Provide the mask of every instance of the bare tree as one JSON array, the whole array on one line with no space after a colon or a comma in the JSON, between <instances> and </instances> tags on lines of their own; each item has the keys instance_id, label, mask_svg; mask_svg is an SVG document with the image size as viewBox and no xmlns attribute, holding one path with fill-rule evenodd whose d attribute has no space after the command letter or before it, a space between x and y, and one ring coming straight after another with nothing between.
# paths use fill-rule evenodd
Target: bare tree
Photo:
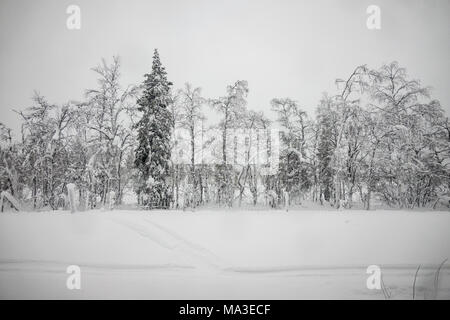
<instances>
[{"instance_id":1,"label":"bare tree","mask_svg":"<svg viewBox=\"0 0 450 320\"><path fill-rule=\"evenodd\" d=\"M197 189L198 179L196 175L196 161L195 157L196 153L196 137L200 134L199 129L202 130L200 125L201 121L205 119L201 109L206 100L201 95L201 88L197 87L195 88L190 84L186 82L184 89L179 90L177 95L179 108L179 124L181 128L187 129L189 133L191 164L190 172L192 189L191 188L189 205L195 207L199 199L196 200L197 196Z\"/></svg>"},{"instance_id":2,"label":"bare tree","mask_svg":"<svg viewBox=\"0 0 450 320\"><path fill-rule=\"evenodd\" d=\"M136 111L135 104L139 88L136 86L129 86L123 90L120 84L120 58L115 56L112 63L108 65L105 59L102 59L102 63L98 66L92 69L99 77L98 82L99 87L96 89L90 89L86 91L87 103L92 117L88 123L88 128L95 132L93 141L101 151L96 155L95 159L101 172L100 173L103 190L101 191L103 204L107 201L107 195L110 190L116 189L116 203L120 204L122 200L123 192L128 180L123 178L123 167L126 153L130 151L134 140L132 127L134 120Z\"/></svg>"}]
</instances>

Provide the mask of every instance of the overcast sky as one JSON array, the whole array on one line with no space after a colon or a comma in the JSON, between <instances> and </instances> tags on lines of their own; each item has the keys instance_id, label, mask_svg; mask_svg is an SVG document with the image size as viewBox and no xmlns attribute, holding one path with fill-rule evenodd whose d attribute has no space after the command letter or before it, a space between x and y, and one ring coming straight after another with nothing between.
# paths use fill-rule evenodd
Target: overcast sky
<instances>
[{"instance_id":1,"label":"overcast sky","mask_svg":"<svg viewBox=\"0 0 450 320\"><path fill-rule=\"evenodd\" d=\"M10 109L22 109L30 105L33 91L37 90L51 102L59 103L82 99L85 89L96 85L95 74L89 69L98 64L102 57L109 58L116 54L122 56L123 85L142 82L144 74L151 69L153 49L158 47L162 61L175 88L179 88L187 81L203 88L204 97L217 97L224 94L226 85L240 79L249 81L249 108L266 111L270 110L270 100L275 97L290 97L298 101L311 114L324 91L335 92L334 79L347 77L357 65L367 64L371 67L379 67L382 63L396 60L408 69L410 75L421 80L423 85L432 86L434 97L440 100L444 108L450 114L450 30L449 26L450 0L370 0L316 0L312 1L288 0L222 0L126 0L74 0L68 1L46 0L25 1L21 0L0 0L0 95L1 121L14 129L18 129L19 119ZM68 30L66 26L66 7L76 3L81 9L81 30ZM366 8L373 3L381 8L381 30L368 30Z\"/></svg>"}]
</instances>

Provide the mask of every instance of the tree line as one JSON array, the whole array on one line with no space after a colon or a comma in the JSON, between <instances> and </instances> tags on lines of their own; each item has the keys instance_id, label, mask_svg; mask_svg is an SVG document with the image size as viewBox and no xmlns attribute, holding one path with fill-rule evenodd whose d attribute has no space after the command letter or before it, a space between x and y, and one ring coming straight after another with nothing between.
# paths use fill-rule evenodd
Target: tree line
<instances>
[{"instance_id":1,"label":"tree line","mask_svg":"<svg viewBox=\"0 0 450 320\"><path fill-rule=\"evenodd\" d=\"M270 103L277 119L269 119L264 113L251 110L247 107L248 83L241 79L227 86L222 97L204 98L200 87L188 84L175 91L155 49L152 68L142 84L123 87L120 81L120 59L116 57L109 63L105 60L92 70L98 78L97 87L86 91L82 102L70 101L62 105L52 104L45 97L35 92L32 106L16 112L22 121L21 130L14 139L11 129L0 123L0 187L33 209L66 207L67 183L73 183L78 187L79 208L88 209L105 205L113 191L115 204L120 205L127 192L135 192L139 206L146 208L192 208L205 205L240 206L244 204L277 206L283 203L298 204L305 200L347 208L357 206L370 209L375 200L390 206L403 208L434 207L441 198L448 196L450 188L450 127L448 118L439 102L431 97L430 89L408 75L405 68L394 62L372 69L365 65L358 66L344 79L336 79L336 92L324 94L316 107L314 115L308 115L297 101L287 97L272 99ZM233 132L240 129L256 132L264 132L278 127L280 144L277 156L277 170L273 172L250 160L256 140L264 139L269 154L271 146L267 136L246 137L243 145L238 148ZM199 153L214 148L217 160L213 163L199 161ZM220 116L219 124L207 125L205 108L210 108ZM212 130L221 133L198 143L198 137ZM188 154L189 162L176 161L180 152ZM244 153L245 162L237 164L235 157L238 152ZM181 140L185 140L187 148L176 149ZM186 132L179 138L176 133L179 128Z\"/></svg>"}]
</instances>

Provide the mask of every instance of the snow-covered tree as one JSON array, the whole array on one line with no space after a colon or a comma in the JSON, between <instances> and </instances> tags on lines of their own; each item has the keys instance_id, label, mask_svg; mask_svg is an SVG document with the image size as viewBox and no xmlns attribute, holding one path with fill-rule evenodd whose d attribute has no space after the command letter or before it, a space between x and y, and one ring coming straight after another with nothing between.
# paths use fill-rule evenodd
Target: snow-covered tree
<instances>
[{"instance_id":1,"label":"snow-covered tree","mask_svg":"<svg viewBox=\"0 0 450 320\"><path fill-rule=\"evenodd\" d=\"M265 164L259 163L260 153L265 152L264 141L261 141L259 134L263 130L269 129L270 121L264 115L262 112L256 112L252 110L247 110L241 119L241 131L244 136L244 141L236 151L240 153L239 155L243 162L238 167L240 171L236 177L236 183L239 193L239 207L242 203L245 190L247 186L252 196L252 201L253 205L257 205L258 196L260 192L259 187L262 181L262 177L260 171L260 167Z\"/></svg>"},{"instance_id":2,"label":"snow-covered tree","mask_svg":"<svg viewBox=\"0 0 450 320\"><path fill-rule=\"evenodd\" d=\"M89 155L88 164L91 197L99 193L104 206L108 200L109 191L114 191L116 195L116 203L121 204L124 189L130 180L131 175L130 168L126 167L126 162L132 150L135 138L133 128L136 110L136 98L139 91L138 86L130 85L123 90L120 82L120 57L114 56L111 65L103 59L100 65L92 69L98 76L98 88L86 90L87 103L85 103L83 124L82 128L89 129L87 142L92 150Z\"/></svg>"},{"instance_id":3,"label":"snow-covered tree","mask_svg":"<svg viewBox=\"0 0 450 320\"><path fill-rule=\"evenodd\" d=\"M20 156L18 148L21 148L15 143L13 143L12 136L12 130L0 122L0 192L5 190L9 190L10 194L16 197L19 192L19 175L18 171L20 168L19 164L20 160Z\"/></svg>"},{"instance_id":4,"label":"snow-covered tree","mask_svg":"<svg viewBox=\"0 0 450 320\"><path fill-rule=\"evenodd\" d=\"M289 193L289 199L301 201L302 192L309 189L311 181L309 176L310 170L310 166L306 159L306 137L308 128L307 113L300 108L297 102L285 97L284 99L274 99L271 101L272 109L277 113L277 120L283 129L282 136L283 145L280 156L280 166L279 171L280 187L277 191L280 199L284 191Z\"/></svg>"},{"instance_id":5,"label":"snow-covered tree","mask_svg":"<svg viewBox=\"0 0 450 320\"><path fill-rule=\"evenodd\" d=\"M233 205L234 195L234 171L228 158L229 148L228 138L230 131L233 127L238 128L241 121L246 110L246 99L249 90L247 81L241 80L237 80L234 84L227 87L227 94L224 96L217 99L210 100L210 105L223 116L219 124L222 134L222 163L215 169L218 201L220 203L225 203L231 206Z\"/></svg>"},{"instance_id":6,"label":"snow-covered tree","mask_svg":"<svg viewBox=\"0 0 450 320\"><path fill-rule=\"evenodd\" d=\"M317 109L318 136L317 149L317 161L318 179L320 187L319 190L319 198L322 204L322 200L330 201L334 195L333 177L335 173L331 162L336 146L337 127L336 129L337 118L333 108L333 101L329 96L324 95Z\"/></svg>"},{"instance_id":7,"label":"snow-covered tree","mask_svg":"<svg viewBox=\"0 0 450 320\"><path fill-rule=\"evenodd\" d=\"M21 163L23 167L25 175L24 179L32 191L33 207L50 207L56 210L58 199L58 195L62 193L67 180L67 173L66 169L70 161L68 154L69 129L73 115L73 111L70 105L66 104L61 106L48 103L44 97L36 93L33 99L34 105L19 113L24 122L22 126L23 142L23 150L25 158Z\"/></svg>"},{"instance_id":8,"label":"snow-covered tree","mask_svg":"<svg viewBox=\"0 0 450 320\"><path fill-rule=\"evenodd\" d=\"M139 181L137 193L142 199L142 204L151 207L159 207L168 208L170 203L170 180L171 136L173 125L173 119L170 111L171 95L170 90L172 83L167 80L166 72L160 61L159 54L155 49L153 59L152 72L145 75L142 95L138 100L138 110L142 113L142 117L136 124L138 145L135 151L135 165L139 173Z\"/></svg>"},{"instance_id":9,"label":"snow-covered tree","mask_svg":"<svg viewBox=\"0 0 450 320\"><path fill-rule=\"evenodd\" d=\"M201 88L197 87L194 88L190 83L186 83L184 88L178 91L177 97L177 101L179 113L178 117L179 119L179 127L188 131L189 133L190 157L190 181L189 183L190 187L187 205L191 207L194 207L201 202L201 196L202 190L198 190L201 178L201 170L196 170L196 154L201 150L197 150L196 143L197 137L202 133L201 122L206 118L202 112L202 106L205 102L205 100L201 95Z\"/></svg>"},{"instance_id":10,"label":"snow-covered tree","mask_svg":"<svg viewBox=\"0 0 450 320\"><path fill-rule=\"evenodd\" d=\"M378 183L378 191L387 203L406 207L423 206L435 199L443 186L448 185L449 175L448 163L443 159L448 158L449 150L447 136L442 120L445 119L444 112L438 101L430 99L430 89L422 86L418 80L409 78L405 68L399 66L396 61L382 66L379 70L373 70L372 96L373 102L369 106L380 113L389 135L385 135L382 144L383 152L378 160L381 178Z\"/></svg>"}]
</instances>

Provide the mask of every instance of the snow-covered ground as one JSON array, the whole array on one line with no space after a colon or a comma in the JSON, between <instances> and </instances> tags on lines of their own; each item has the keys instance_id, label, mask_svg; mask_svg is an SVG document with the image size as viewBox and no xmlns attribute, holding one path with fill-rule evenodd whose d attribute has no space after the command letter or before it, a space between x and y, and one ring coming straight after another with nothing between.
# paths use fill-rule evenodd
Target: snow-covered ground
<instances>
[{"instance_id":1,"label":"snow-covered ground","mask_svg":"<svg viewBox=\"0 0 450 320\"><path fill-rule=\"evenodd\" d=\"M416 299L433 298L435 275L439 265L450 256L450 212L365 211L329 211L292 209L288 213L280 210L252 211L200 210L195 212L187 211L92 211L72 214L62 211L34 213L0 213L0 298L56 298L69 299L92 298L175 299L307 299L311 298L352 299L385 299L381 290L368 290L366 285L368 265L377 265L381 267L384 283L394 299L412 299L415 270L421 264L416 283ZM442 267L439 275L438 298L450 299L450 261ZM68 265L78 265L81 269L81 290L68 290L66 286Z\"/></svg>"}]
</instances>

